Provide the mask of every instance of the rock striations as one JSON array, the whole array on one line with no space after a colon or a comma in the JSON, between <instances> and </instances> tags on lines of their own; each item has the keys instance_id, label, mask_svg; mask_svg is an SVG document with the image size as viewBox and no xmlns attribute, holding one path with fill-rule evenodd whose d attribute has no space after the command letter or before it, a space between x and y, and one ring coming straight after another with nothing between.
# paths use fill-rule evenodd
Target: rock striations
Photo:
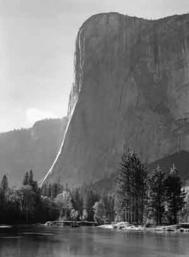
<instances>
[{"instance_id":1,"label":"rock striations","mask_svg":"<svg viewBox=\"0 0 189 257\"><path fill-rule=\"evenodd\" d=\"M51 182L59 180L63 183L80 184L100 179L114 172L117 168L124 148L129 148L135 150L144 162L151 162L182 150L189 151L189 15L174 16L158 20L146 20L114 13L106 13L93 16L84 23L79 31L76 43L75 60L75 83L70 98L69 115L70 119L60 153L43 181Z\"/></svg>"}]
</instances>

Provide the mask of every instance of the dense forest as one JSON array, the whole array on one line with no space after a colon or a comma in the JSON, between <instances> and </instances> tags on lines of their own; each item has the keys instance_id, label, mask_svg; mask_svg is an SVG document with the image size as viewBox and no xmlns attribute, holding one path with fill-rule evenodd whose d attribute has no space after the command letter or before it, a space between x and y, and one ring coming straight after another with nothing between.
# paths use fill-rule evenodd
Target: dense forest
<instances>
[{"instance_id":1,"label":"dense forest","mask_svg":"<svg viewBox=\"0 0 189 257\"><path fill-rule=\"evenodd\" d=\"M117 219L124 220L134 224L154 224L158 225L165 224L175 224L180 220L186 218L188 211L186 201L186 194L178 171L174 165L171 167L169 171L163 171L158 165L154 170L148 171L145 166L141 162L135 153L129 152L127 154L123 154L117 181L115 210L117 210Z\"/></svg>"},{"instance_id":2,"label":"dense forest","mask_svg":"<svg viewBox=\"0 0 189 257\"><path fill-rule=\"evenodd\" d=\"M152 224L156 225L167 224L174 224L182 220L186 220L189 213L189 205L186 194L183 188L182 182L178 171L174 165L167 171L163 171L158 165L154 170L148 171L145 166L141 162L135 153L128 152L123 154L115 183L115 188L114 192L100 194L93 189L93 185L84 185L79 188L69 188L68 185L64 186L58 183L50 184L44 184L42 188L39 187L37 181L34 180L33 171L26 172L22 184L21 188L9 188L8 179L6 175L3 176L0 187L0 224L22 224L43 223L50 220L64 219L67 220L77 220L94 221L99 224L115 221L127 221L133 224Z\"/></svg>"}]
</instances>

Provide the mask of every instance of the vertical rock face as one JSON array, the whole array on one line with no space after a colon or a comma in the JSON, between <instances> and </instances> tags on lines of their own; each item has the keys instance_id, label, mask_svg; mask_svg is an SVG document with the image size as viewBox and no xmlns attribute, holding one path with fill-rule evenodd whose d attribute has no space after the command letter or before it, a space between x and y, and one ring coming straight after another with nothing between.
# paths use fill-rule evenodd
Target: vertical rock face
<instances>
[{"instance_id":1,"label":"vertical rock face","mask_svg":"<svg viewBox=\"0 0 189 257\"><path fill-rule=\"evenodd\" d=\"M134 149L144 162L151 162L170 154L182 150L189 151L189 15L175 16L153 21L130 17L115 13L101 14L92 17L84 23L79 32L76 43L75 64L75 78L74 89L71 96L71 107L72 113L60 154L45 178L48 182L59 180L73 184L79 184L96 180L110 174L117 169L124 148Z\"/></svg>"}]
</instances>

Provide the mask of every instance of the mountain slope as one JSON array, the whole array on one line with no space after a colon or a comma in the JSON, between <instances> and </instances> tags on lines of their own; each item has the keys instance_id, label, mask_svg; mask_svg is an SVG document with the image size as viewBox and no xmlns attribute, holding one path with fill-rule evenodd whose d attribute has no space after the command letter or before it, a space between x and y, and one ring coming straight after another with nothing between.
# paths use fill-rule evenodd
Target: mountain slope
<instances>
[{"instance_id":1,"label":"mountain slope","mask_svg":"<svg viewBox=\"0 0 189 257\"><path fill-rule=\"evenodd\" d=\"M184 184L185 185L189 185L189 152L183 151L181 151L165 157L147 165L146 166L149 172L151 171L159 165L161 169L168 173L173 165L173 163L176 167L179 173L178 173L182 180ZM95 182L92 186L93 189L100 193L115 192L117 172L114 172L109 176L100 180Z\"/></svg>"},{"instance_id":2,"label":"mountain slope","mask_svg":"<svg viewBox=\"0 0 189 257\"><path fill-rule=\"evenodd\" d=\"M3 174L7 174L11 185L16 186L21 184L24 175L26 171L32 169L37 180L41 180L45 173L50 167L51 164L58 152L62 139L67 122L67 117L62 119L56 119L44 120L36 122L32 128L28 129L15 130L10 132L0 134L0 178Z\"/></svg>"},{"instance_id":3,"label":"mountain slope","mask_svg":"<svg viewBox=\"0 0 189 257\"><path fill-rule=\"evenodd\" d=\"M158 165L163 169L168 172L173 165L173 164L175 165L179 172L179 174L183 180L183 182L188 183L189 179L189 152L185 151L182 151L178 152L168 156L166 156L163 158L154 162L149 165L149 169L153 169L154 168Z\"/></svg>"},{"instance_id":4,"label":"mountain slope","mask_svg":"<svg viewBox=\"0 0 189 257\"><path fill-rule=\"evenodd\" d=\"M60 154L45 178L45 182L60 181L76 185L98 180L109 175L117 169L123 149L134 149L145 163L150 163L179 151L189 151L189 28L189 15L174 16L158 20L147 20L126 16L116 13L94 15L84 23L79 31L76 43L75 81L70 100L70 121Z\"/></svg>"}]
</instances>

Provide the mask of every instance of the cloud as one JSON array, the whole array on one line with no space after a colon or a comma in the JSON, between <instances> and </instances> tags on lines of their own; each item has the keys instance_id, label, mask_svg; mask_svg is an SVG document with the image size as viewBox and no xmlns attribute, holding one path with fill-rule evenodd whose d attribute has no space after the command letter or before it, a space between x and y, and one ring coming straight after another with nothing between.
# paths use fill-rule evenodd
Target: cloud
<instances>
[{"instance_id":1,"label":"cloud","mask_svg":"<svg viewBox=\"0 0 189 257\"><path fill-rule=\"evenodd\" d=\"M56 118L56 115L53 113L49 111L40 110L36 108L30 108L26 110L26 120L29 125L33 125L36 121L48 118Z\"/></svg>"}]
</instances>

